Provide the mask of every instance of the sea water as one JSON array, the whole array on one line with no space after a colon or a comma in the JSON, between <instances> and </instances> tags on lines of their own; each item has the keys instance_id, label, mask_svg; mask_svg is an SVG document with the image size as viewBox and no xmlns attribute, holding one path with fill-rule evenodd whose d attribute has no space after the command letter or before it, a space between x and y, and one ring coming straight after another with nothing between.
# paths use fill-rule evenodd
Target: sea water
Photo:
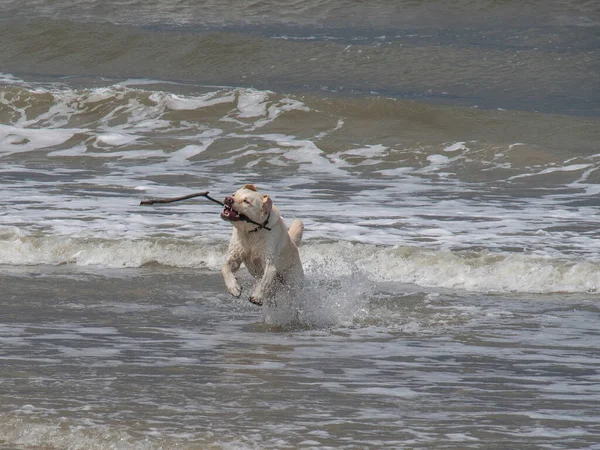
<instances>
[{"instance_id":1,"label":"sea water","mask_svg":"<svg viewBox=\"0 0 600 450\"><path fill-rule=\"evenodd\" d=\"M0 435L0 448L227 448L524 448L600 448L599 307L600 271L598 209L600 150L598 63L600 12L595 2L553 2L551 15L546 2L473 3L367 2L228 2L93 2L42 1L5 3L0 32ZM167 205L140 206L140 200L206 191L219 200L249 182L270 195L286 221L301 217L306 229L300 250L307 281L294 298L282 293L276 305L259 308L246 301L253 281L243 269L239 276L245 291L238 300L227 295L220 273L232 227L219 219L219 207L203 198Z\"/></svg>"}]
</instances>

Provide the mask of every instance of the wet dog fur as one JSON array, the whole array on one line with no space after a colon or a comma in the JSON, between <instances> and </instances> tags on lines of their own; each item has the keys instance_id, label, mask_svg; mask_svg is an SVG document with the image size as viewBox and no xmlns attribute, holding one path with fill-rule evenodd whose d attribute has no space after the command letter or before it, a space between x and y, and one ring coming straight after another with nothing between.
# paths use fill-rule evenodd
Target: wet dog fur
<instances>
[{"instance_id":1,"label":"wet dog fur","mask_svg":"<svg viewBox=\"0 0 600 450\"><path fill-rule=\"evenodd\" d=\"M228 292L235 297L241 297L242 288L235 275L243 262L251 275L257 280L248 301L261 306L266 301L273 298L278 289L282 287L295 288L302 282L304 275L298 249L301 241L304 227L302 221L296 219L291 222L289 229L284 222L269 195L260 193L254 185L247 184L225 199L221 218L234 225L229 245L226 263L222 266L222 273ZM255 224L245 221L243 217L250 218Z\"/></svg>"}]
</instances>

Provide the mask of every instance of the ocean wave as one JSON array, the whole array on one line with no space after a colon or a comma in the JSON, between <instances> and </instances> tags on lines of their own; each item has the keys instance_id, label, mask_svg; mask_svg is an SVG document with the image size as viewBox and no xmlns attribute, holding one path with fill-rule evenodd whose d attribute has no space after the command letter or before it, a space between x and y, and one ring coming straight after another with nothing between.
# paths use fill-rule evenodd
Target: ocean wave
<instances>
[{"instance_id":1,"label":"ocean wave","mask_svg":"<svg viewBox=\"0 0 600 450\"><path fill-rule=\"evenodd\" d=\"M304 249L304 263L308 270L318 273L323 269L322 265L332 269L336 274L361 275L377 282L397 282L426 287L444 288L478 292L553 293L596 292L600 286L600 264L588 261L571 261L533 255L525 253L491 252L487 250L459 252L453 251L441 251L416 247L396 246L377 246L366 244L344 242L331 244L318 244Z\"/></svg>"},{"instance_id":2,"label":"ocean wave","mask_svg":"<svg viewBox=\"0 0 600 450\"><path fill-rule=\"evenodd\" d=\"M146 88L153 80L126 80L98 88L68 88L59 83L28 83L9 74L0 73L0 116L6 118L0 128L0 157L36 151L48 151L51 157L71 156L143 160L150 158L162 158L175 163L187 162L202 152L219 137L244 138L226 132L235 130L236 134L242 130L253 133L278 119L282 114L294 111L309 111L302 101L293 97L249 88L213 87L196 88L205 92L181 94ZM201 143L196 146L180 146L186 139ZM178 85L181 89L190 90L188 86ZM200 113L206 116L200 120L196 116ZM164 148L176 148L171 153Z\"/></svg>"},{"instance_id":3,"label":"ocean wave","mask_svg":"<svg viewBox=\"0 0 600 450\"><path fill-rule=\"evenodd\" d=\"M299 217L305 222L312 240L359 242L386 247L394 245L441 250L487 249L491 252L512 252L579 260L596 260L600 246L595 219L600 157L594 146L598 132L597 121L502 111L479 111L422 105L380 97L362 98L300 96L263 90L227 87L195 87L174 83L167 86L153 79L103 80L104 87L83 88L54 83L29 82L0 73L0 116L6 118L0 126L0 152L2 181L0 226L16 226L33 236L42 232L49 236L36 256L28 252L4 256L19 263L68 263L134 267L150 263L170 265L170 256L153 237L160 232L173 239L204 242L210 235L225 239L229 229L214 226L219 212L197 203L161 208L139 208L140 196L167 197L204 189L221 198L242 184L253 183L272 195L285 218ZM510 289L490 275L490 281L448 279L439 281L440 274L418 275L416 283L477 289ZM80 237L58 262L51 247L65 245L57 236ZM114 249L112 262L96 248L99 242ZM196 261L183 264L194 267L212 263ZM119 245L132 247L122 257ZM125 239L118 245L106 239ZM396 279L412 279L403 272Z\"/></svg>"},{"instance_id":4,"label":"ocean wave","mask_svg":"<svg viewBox=\"0 0 600 450\"><path fill-rule=\"evenodd\" d=\"M427 287L479 292L560 293L596 292L600 287L600 263L584 260L572 261L519 253L476 251L454 252L404 246L385 246L343 241L336 242L308 241L301 248L301 256L306 274L316 280L332 280L358 277L374 283L399 283ZM0 264L11 266L28 265L57 265L68 264L114 268L137 268L151 264L181 268L195 268L218 272L225 259L227 241L208 242L160 237L140 239L110 239L39 235L28 235L18 228L3 229L0 235L0 244L4 250L0 254Z\"/></svg>"},{"instance_id":5,"label":"ocean wave","mask_svg":"<svg viewBox=\"0 0 600 450\"><path fill-rule=\"evenodd\" d=\"M16 227L0 231L0 242L3 250L0 254L0 264L11 265L50 265L73 264L84 266L99 266L113 268L135 268L150 264L188 268L199 268L206 267L214 270L220 267L226 246L225 242L217 245L188 242L190 241L164 238L144 239L111 239L39 235L28 235Z\"/></svg>"},{"instance_id":6,"label":"ocean wave","mask_svg":"<svg viewBox=\"0 0 600 450\"><path fill-rule=\"evenodd\" d=\"M534 178L545 183L557 181L581 189L588 189L600 164L598 154L581 154L580 150L597 137L597 124L594 120L545 117L542 125L530 114L498 111L477 113L486 124L485 129L472 130L472 111L433 107L378 97L363 100L284 95L265 90L170 83L169 87L185 93L166 92L164 82L148 79L113 80L103 87L75 88L58 83L28 82L9 74L0 73L0 115L5 118L0 127L0 157L43 151L52 159L71 157L136 161L141 164L166 163L176 169L199 160L215 165L266 164L276 170L284 165L343 177L359 171L374 179L405 178L409 175L475 182L497 181L514 185ZM432 129L428 118L434 116L459 134L477 137L470 140L458 140ZM533 142L526 124L533 120L540 131ZM298 122L298 133L288 133L290 120ZM561 128L568 139L556 136L550 131ZM559 145L566 156L561 160L553 149ZM513 142L502 142L506 134L515 137ZM229 151L215 150L218 145L226 146ZM299 131L313 128L314 134ZM365 140L365 134L376 137Z\"/></svg>"}]
</instances>

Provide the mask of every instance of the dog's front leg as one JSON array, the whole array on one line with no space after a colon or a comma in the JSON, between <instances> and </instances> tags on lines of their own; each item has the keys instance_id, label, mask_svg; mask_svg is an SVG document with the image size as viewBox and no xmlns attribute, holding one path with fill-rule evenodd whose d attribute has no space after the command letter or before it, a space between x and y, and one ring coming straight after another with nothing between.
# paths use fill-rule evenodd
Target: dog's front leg
<instances>
[{"instance_id":1,"label":"dog's front leg","mask_svg":"<svg viewBox=\"0 0 600 450\"><path fill-rule=\"evenodd\" d=\"M223 266L221 271L227 288L229 293L235 297L240 297L242 292L242 288L235 276L235 272L239 269L243 260L243 256L236 252L230 251L226 262Z\"/></svg>"},{"instance_id":2,"label":"dog's front leg","mask_svg":"<svg viewBox=\"0 0 600 450\"><path fill-rule=\"evenodd\" d=\"M272 292L275 282L276 282L277 270L274 264L268 263L265 267L263 275L260 281L259 281L254 289L253 294L249 298L250 302L260 306L263 305L264 301Z\"/></svg>"}]
</instances>

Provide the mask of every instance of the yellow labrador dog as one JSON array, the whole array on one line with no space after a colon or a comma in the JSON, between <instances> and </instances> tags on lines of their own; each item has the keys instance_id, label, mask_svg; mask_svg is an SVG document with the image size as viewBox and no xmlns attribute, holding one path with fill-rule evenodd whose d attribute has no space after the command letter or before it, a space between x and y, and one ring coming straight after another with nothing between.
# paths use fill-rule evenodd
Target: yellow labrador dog
<instances>
[{"instance_id":1,"label":"yellow labrador dog","mask_svg":"<svg viewBox=\"0 0 600 450\"><path fill-rule=\"evenodd\" d=\"M258 280L248 301L258 305L263 305L264 301L273 297L279 286L296 287L303 280L304 274L298 251L304 229L302 221L295 219L288 229L269 196L261 194L254 185L248 184L224 199L224 208L221 214L222 219L232 223L233 231L229 245L227 260L222 269L224 280L230 294L236 297L241 297L242 288L234 274L243 262L251 275Z\"/></svg>"}]
</instances>

